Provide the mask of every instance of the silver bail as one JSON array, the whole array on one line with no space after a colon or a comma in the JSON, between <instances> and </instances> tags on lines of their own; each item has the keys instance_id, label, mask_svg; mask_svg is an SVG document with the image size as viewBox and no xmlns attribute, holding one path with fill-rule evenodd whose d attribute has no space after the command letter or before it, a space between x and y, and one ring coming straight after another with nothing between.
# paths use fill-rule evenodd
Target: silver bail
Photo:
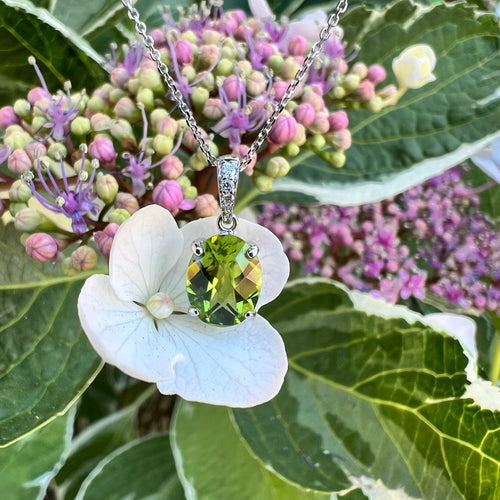
<instances>
[{"instance_id":1,"label":"silver bail","mask_svg":"<svg viewBox=\"0 0 500 500\"><path fill-rule=\"evenodd\" d=\"M222 213L218 220L218 224L221 231L231 233L236 227L237 223L237 219L234 213L234 209L240 169L241 163L239 157L232 155L227 155L217 158L216 162L217 170L217 177L219 193L219 202Z\"/></svg>"}]
</instances>

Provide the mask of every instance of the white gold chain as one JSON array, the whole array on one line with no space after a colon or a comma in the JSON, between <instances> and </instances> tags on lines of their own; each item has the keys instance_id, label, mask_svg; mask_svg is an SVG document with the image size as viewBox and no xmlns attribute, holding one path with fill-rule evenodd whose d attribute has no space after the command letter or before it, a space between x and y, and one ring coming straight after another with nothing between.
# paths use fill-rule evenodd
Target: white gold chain
<instances>
[{"instance_id":1,"label":"white gold chain","mask_svg":"<svg viewBox=\"0 0 500 500\"><path fill-rule=\"evenodd\" d=\"M322 49L323 45L330 37L341 16L348 9L348 0L339 0L333 12L329 17L327 25L321 30L318 40L314 43L280 101L276 106L240 163L240 171L244 170L252 161L257 152L267 137L279 116L293 96L299 84L303 81L307 72ZM209 145L205 139L201 130L197 123L193 114L169 72L166 64L162 61L160 52L154 45L154 40L147 32L147 26L140 19L140 14L133 5L131 0L120 0L128 11L128 16L134 23L136 31L142 39L145 46L149 51L151 59L156 63L158 70L171 93L172 97L178 105L181 112L210 165L215 166L218 159L211 153Z\"/></svg>"}]
</instances>

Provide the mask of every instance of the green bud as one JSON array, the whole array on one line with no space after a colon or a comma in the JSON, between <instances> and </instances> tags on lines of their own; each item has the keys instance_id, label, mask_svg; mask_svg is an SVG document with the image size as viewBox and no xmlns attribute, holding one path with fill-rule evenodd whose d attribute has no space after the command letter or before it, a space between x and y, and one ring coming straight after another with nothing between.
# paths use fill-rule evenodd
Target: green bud
<instances>
[{"instance_id":1,"label":"green bud","mask_svg":"<svg viewBox=\"0 0 500 500\"><path fill-rule=\"evenodd\" d=\"M92 173L93 169L91 162L88 158L86 158L82 166L82 159L79 159L75 161L73 166L74 166L75 171L79 173L79 172L84 171L88 173L89 175Z\"/></svg>"},{"instance_id":2,"label":"green bud","mask_svg":"<svg viewBox=\"0 0 500 500\"><path fill-rule=\"evenodd\" d=\"M224 58L230 60L234 60L236 55L236 51L232 43L225 43L222 48L221 51L221 59Z\"/></svg>"},{"instance_id":3,"label":"green bud","mask_svg":"<svg viewBox=\"0 0 500 500\"><path fill-rule=\"evenodd\" d=\"M139 78L130 78L126 84L127 89L129 90L131 94L136 95L141 87L141 82Z\"/></svg>"},{"instance_id":4,"label":"green bud","mask_svg":"<svg viewBox=\"0 0 500 500\"><path fill-rule=\"evenodd\" d=\"M187 30L182 33L180 38L183 39L184 39L190 42L195 46L199 43L197 35L191 30Z\"/></svg>"},{"instance_id":5,"label":"green bud","mask_svg":"<svg viewBox=\"0 0 500 500\"><path fill-rule=\"evenodd\" d=\"M218 45L220 42L223 35L217 31L209 29L205 29L202 33L201 37L203 45L204 44L209 44ZM193 42L196 43L198 42Z\"/></svg>"},{"instance_id":6,"label":"green bud","mask_svg":"<svg viewBox=\"0 0 500 500\"><path fill-rule=\"evenodd\" d=\"M123 97L129 96L128 95L128 93L123 90L124 89L118 88L113 88L109 95L109 98L112 103L116 103Z\"/></svg>"},{"instance_id":7,"label":"green bud","mask_svg":"<svg viewBox=\"0 0 500 500\"><path fill-rule=\"evenodd\" d=\"M67 156L67 149L65 145L61 143L55 142L57 143L52 143L49 147L47 151L47 155L55 160L59 161Z\"/></svg>"},{"instance_id":8,"label":"green bud","mask_svg":"<svg viewBox=\"0 0 500 500\"><path fill-rule=\"evenodd\" d=\"M285 145L284 150L286 155L292 157L293 157L297 156L300 152L300 148L297 144L291 143L289 143Z\"/></svg>"},{"instance_id":9,"label":"green bud","mask_svg":"<svg viewBox=\"0 0 500 500\"><path fill-rule=\"evenodd\" d=\"M105 100L101 97L99 96L92 96L89 100L87 104L87 109L91 111L92 113L96 113L105 111L107 108L107 104Z\"/></svg>"},{"instance_id":10,"label":"green bud","mask_svg":"<svg viewBox=\"0 0 500 500\"><path fill-rule=\"evenodd\" d=\"M216 66L214 70L215 75L218 76L228 76L234 73L234 70L233 63L230 59L222 58L221 58L219 62Z\"/></svg>"},{"instance_id":11,"label":"green bud","mask_svg":"<svg viewBox=\"0 0 500 500\"><path fill-rule=\"evenodd\" d=\"M258 190L262 192L268 192L272 190L273 180L272 178L266 175L259 174L255 174L253 177L254 183Z\"/></svg>"},{"instance_id":12,"label":"green bud","mask_svg":"<svg viewBox=\"0 0 500 500\"><path fill-rule=\"evenodd\" d=\"M165 109L161 108L157 108L150 112L150 122L153 128L156 128L156 126L159 120L170 115L169 114Z\"/></svg>"},{"instance_id":13,"label":"green bud","mask_svg":"<svg viewBox=\"0 0 500 500\"><path fill-rule=\"evenodd\" d=\"M16 124L15 124L7 127L5 131L4 137L8 137L11 135L12 135L25 132L21 126Z\"/></svg>"},{"instance_id":14,"label":"green bud","mask_svg":"<svg viewBox=\"0 0 500 500\"><path fill-rule=\"evenodd\" d=\"M128 97L123 97L118 100L113 109L116 116L126 119L132 122L137 121L141 119L141 115L140 111L132 99Z\"/></svg>"},{"instance_id":15,"label":"green bud","mask_svg":"<svg viewBox=\"0 0 500 500\"><path fill-rule=\"evenodd\" d=\"M77 116L71 123L71 132L76 135L82 137L90 133L91 129L91 123L89 119L85 117Z\"/></svg>"},{"instance_id":16,"label":"green bud","mask_svg":"<svg viewBox=\"0 0 500 500\"><path fill-rule=\"evenodd\" d=\"M76 275L78 272L73 266L71 257L65 257L61 262L61 266L62 272L64 276L72 277Z\"/></svg>"},{"instance_id":17,"label":"green bud","mask_svg":"<svg viewBox=\"0 0 500 500\"><path fill-rule=\"evenodd\" d=\"M266 169L266 173L269 177L273 178L277 178L285 176L290 170L290 165L288 161L284 158L280 156L272 158L267 162Z\"/></svg>"},{"instance_id":18,"label":"green bud","mask_svg":"<svg viewBox=\"0 0 500 500\"><path fill-rule=\"evenodd\" d=\"M346 76L345 77L342 83L342 86L345 90L348 93L352 92L358 88L361 80L359 76L355 74L350 74Z\"/></svg>"},{"instance_id":19,"label":"green bud","mask_svg":"<svg viewBox=\"0 0 500 500\"><path fill-rule=\"evenodd\" d=\"M112 222L120 225L121 224L131 216L131 215L127 210L123 209L115 209L109 214L108 218L109 222Z\"/></svg>"},{"instance_id":20,"label":"green bud","mask_svg":"<svg viewBox=\"0 0 500 500\"><path fill-rule=\"evenodd\" d=\"M307 139L307 144L310 148L314 150L318 150L322 149L325 145L326 141L324 136L319 134L315 134L313 135Z\"/></svg>"},{"instance_id":21,"label":"green bud","mask_svg":"<svg viewBox=\"0 0 500 500\"><path fill-rule=\"evenodd\" d=\"M97 263L98 258L97 254L94 249L86 245L82 245L75 250L71 255L71 261L72 267L79 271L87 271L93 269Z\"/></svg>"},{"instance_id":22,"label":"green bud","mask_svg":"<svg viewBox=\"0 0 500 500\"><path fill-rule=\"evenodd\" d=\"M141 69L138 76L141 87L145 87L150 89L156 94L164 93L164 88L162 80L160 75L156 69L150 68Z\"/></svg>"},{"instance_id":23,"label":"green bud","mask_svg":"<svg viewBox=\"0 0 500 500\"><path fill-rule=\"evenodd\" d=\"M159 134L154 137L153 142L153 148L158 155L164 156L168 154L172 151L174 143L173 142L173 138L160 134Z\"/></svg>"},{"instance_id":24,"label":"green bud","mask_svg":"<svg viewBox=\"0 0 500 500\"><path fill-rule=\"evenodd\" d=\"M23 131L21 132L6 133L3 139L3 145L8 146L13 150L22 149L29 143L34 139L26 132ZM8 131L11 127L8 127L7 130ZM44 124L46 121L44 118Z\"/></svg>"},{"instance_id":25,"label":"green bud","mask_svg":"<svg viewBox=\"0 0 500 500\"><path fill-rule=\"evenodd\" d=\"M122 119L115 120L110 129L111 136L121 142L125 140L130 141L135 145L136 144L136 140L131 124L127 120Z\"/></svg>"},{"instance_id":26,"label":"green bud","mask_svg":"<svg viewBox=\"0 0 500 500\"><path fill-rule=\"evenodd\" d=\"M185 175L181 175L183 176L180 176L176 179L180 186L183 191L187 188L191 186L191 180Z\"/></svg>"},{"instance_id":27,"label":"green bud","mask_svg":"<svg viewBox=\"0 0 500 500\"><path fill-rule=\"evenodd\" d=\"M11 202L9 205L9 212L13 217L19 212L24 209L28 208L27 204L23 202Z\"/></svg>"},{"instance_id":28,"label":"green bud","mask_svg":"<svg viewBox=\"0 0 500 500\"><path fill-rule=\"evenodd\" d=\"M25 203L31 198L32 194L31 189L24 182L20 180L14 181L9 190L9 199L14 202L21 202Z\"/></svg>"},{"instance_id":29,"label":"green bud","mask_svg":"<svg viewBox=\"0 0 500 500\"><path fill-rule=\"evenodd\" d=\"M215 89L215 76L211 73L207 73L204 77L199 83L199 86L204 88L210 91Z\"/></svg>"},{"instance_id":30,"label":"green bud","mask_svg":"<svg viewBox=\"0 0 500 500\"><path fill-rule=\"evenodd\" d=\"M155 101L154 100L154 94L152 90L148 88L140 88L137 94L136 98L137 102L143 104L144 108L148 111L154 108Z\"/></svg>"},{"instance_id":31,"label":"green bud","mask_svg":"<svg viewBox=\"0 0 500 500\"><path fill-rule=\"evenodd\" d=\"M183 190L183 194L184 198L189 199L194 199L197 197L198 193L198 191L196 187L194 186L189 186Z\"/></svg>"},{"instance_id":32,"label":"green bud","mask_svg":"<svg viewBox=\"0 0 500 500\"><path fill-rule=\"evenodd\" d=\"M238 71L241 77L245 78L252 73L253 70L251 62L247 60L239 60L237 64Z\"/></svg>"},{"instance_id":33,"label":"green bud","mask_svg":"<svg viewBox=\"0 0 500 500\"><path fill-rule=\"evenodd\" d=\"M340 168L344 166L346 159L346 155L340 152L321 152L320 156L326 161L336 168Z\"/></svg>"},{"instance_id":34,"label":"green bud","mask_svg":"<svg viewBox=\"0 0 500 500\"><path fill-rule=\"evenodd\" d=\"M356 75L362 80L366 78L368 73L368 69L366 65L362 62L356 62L353 66L350 72L350 74L354 74Z\"/></svg>"},{"instance_id":35,"label":"green bud","mask_svg":"<svg viewBox=\"0 0 500 500\"><path fill-rule=\"evenodd\" d=\"M275 73L279 74L280 72L281 65L283 64L284 60L282 56L277 54L273 54L268 58L267 62L267 66L271 68Z\"/></svg>"},{"instance_id":36,"label":"green bud","mask_svg":"<svg viewBox=\"0 0 500 500\"><path fill-rule=\"evenodd\" d=\"M203 109L204 105L209 97L209 91L202 87L197 87L193 89L190 97L194 108L199 112Z\"/></svg>"},{"instance_id":37,"label":"green bud","mask_svg":"<svg viewBox=\"0 0 500 500\"><path fill-rule=\"evenodd\" d=\"M329 92L327 95L335 99L339 99L339 100L344 98L346 94L346 92L342 86L335 85Z\"/></svg>"},{"instance_id":38,"label":"green bud","mask_svg":"<svg viewBox=\"0 0 500 500\"><path fill-rule=\"evenodd\" d=\"M194 81L198 74L194 67L192 66L186 66L181 70L181 75L185 77L188 82L190 83Z\"/></svg>"},{"instance_id":39,"label":"green bud","mask_svg":"<svg viewBox=\"0 0 500 500\"><path fill-rule=\"evenodd\" d=\"M366 108L370 111L374 113L376 113L380 112L383 107L383 102L382 98L378 96L375 96L366 103Z\"/></svg>"},{"instance_id":40,"label":"green bud","mask_svg":"<svg viewBox=\"0 0 500 500\"><path fill-rule=\"evenodd\" d=\"M31 105L28 100L23 99L19 99L17 100L16 100L13 106L14 111L19 117L27 119L31 113Z\"/></svg>"},{"instance_id":41,"label":"green bud","mask_svg":"<svg viewBox=\"0 0 500 500\"><path fill-rule=\"evenodd\" d=\"M198 150L195 154L191 155L189 159L189 166L195 171L200 171L204 169L208 165L207 160L205 156L202 152Z\"/></svg>"},{"instance_id":42,"label":"green bud","mask_svg":"<svg viewBox=\"0 0 500 500\"><path fill-rule=\"evenodd\" d=\"M47 122L47 121L46 117L42 116L35 116L31 122L32 128L34 131L38 131L42 129Z\"/></svg>"},{"instance_id":43,"label":"green bud","mask_svg":"<svg viewBox=\"0 0 500 500\"><path fill-rule=\"evenodd\" d=\"M14 219L14 224L15 228L19 231L26 232L33 232L39 230L44 230L47 226L48 219L44 216L34 209L27 207L29 208L24 208L16 212ZM51 228L53 228L53 224L50 224Z\"/></svg>"},{"instance_id":44,"label":"green bud","mask_svg":"<svg viewBox=\"0 0 500 500\"><path fill-rule=\"evenodd\" d=\"M118 192L119 186L117 181L114 176L109 174L99 175L96 181L96 190L99 198L107 204L111 204L114 200Z\"/></svg>"},{"instance_id":45,"label":"green bud","mask_svg":"<svg viewBox=\"0 0 500 500\"><path fill-rule=\"evenodd\" d=\"M279 73L284 80L292 80L300 67L296 60L292 57L287 57L279 69Z\"/></svg>"}]
</instances>

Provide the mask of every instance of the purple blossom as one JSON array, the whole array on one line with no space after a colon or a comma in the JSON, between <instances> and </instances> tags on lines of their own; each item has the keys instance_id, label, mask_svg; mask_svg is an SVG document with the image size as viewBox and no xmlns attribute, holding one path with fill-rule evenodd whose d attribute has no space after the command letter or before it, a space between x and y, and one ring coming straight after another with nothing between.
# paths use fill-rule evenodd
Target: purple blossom
<instances>
[{"instance_id":1,"label":"purple blossom","mask_svg":"<svg viewBox=\"0 0 500 500\"><path fill-rule=\"evenodd\" d=\"M87 229L87 225L84 217L88 212L96 216L99 211L99 205L93 202L96 196L92 189L96 169L94 167L90 177L87 181L88 174L82 170L78 175L74 186L70 181L66 175L64 161L61 159L62 186L55 179L49 168L45 168L42 172L42 161L37 158L37 168L38 180L41 184L45 192L44 195L38 192L33 181L33 175L31 171L23 173L23 178L30 187L33 194L43 207L55 213L60 213L71 218L73 231L78 234L84 233ZM85 160L85 153L83 153L82 160L82 165ZM45 180L45 175L48 177L49 183Z\"/></svg>"}]
</instances>

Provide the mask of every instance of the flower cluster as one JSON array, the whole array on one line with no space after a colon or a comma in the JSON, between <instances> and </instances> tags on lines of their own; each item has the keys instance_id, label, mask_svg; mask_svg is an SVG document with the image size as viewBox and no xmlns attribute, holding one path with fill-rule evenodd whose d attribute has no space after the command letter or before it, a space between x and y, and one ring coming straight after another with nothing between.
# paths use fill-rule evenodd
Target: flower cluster
<instances>
[{"instance_id":1,"label":"flower cluster","mask_svg":"<svg viewBox=\"0 0 500 500\"><path fill-rule=\"evenodd\" d=\"M427 291L463 309L500 311L500 239L493 223L477 210L478 199L474 189L463 182L461 169L456 168L394 198L377 203L355 207L320 206L310 207L266 204L259 216L259 222L273 231L282 241L290 259L300 264L306 274L318 274L340 280L350 287L383 297L392 302L412 296L422 298Z\"/></svg>"},{"instance_id":2,"label":"flower cluster","mask_svg":"<svg viewBox=\"0 0 500 500\"><path fill-rule=\"evenodd\" d=\"M0 126L5 132L0 150L0 176L9 190L9 198L0 202L0 211L9 210L17 229L22 232L28 254L40 261L62 258L65 272L72 273L95 266L98 251L107 258L117 227L140 208L155 203L165 208L178 218L186 221L213 215L218 207L213 176L206 172L207 160L165 87L154 63L145 49L139 43L124 47L120 58L112 47L110 80L88 95L84 92L73 92L68 81L60 91L51 92L35 59L29 58L41 85L30 90L26 97L0 109ZM192 112L214 155L230 153L243 156L295 75L317 35L304 30L300 22L266 20L247 16L241 10L225 12L215 4L189 8L177 21L166 15L164 27L151 33L155 43ZM301 147L327 151L329 160L337 168L345 163L344 151L352 145L347 110L365 108L375 112L397 100L397 89L391 86L379 88L386 77L384 68L378 65L368 66L359 61L351 64L352 55L346 56L341 28L337 28L317 61L270 132L266 146L259 154L259 163L252 162L245 171L260 190L271 190L273 180L286 175L290 168L288 158L298 155Z\"/></svg>"}]
</instances>

